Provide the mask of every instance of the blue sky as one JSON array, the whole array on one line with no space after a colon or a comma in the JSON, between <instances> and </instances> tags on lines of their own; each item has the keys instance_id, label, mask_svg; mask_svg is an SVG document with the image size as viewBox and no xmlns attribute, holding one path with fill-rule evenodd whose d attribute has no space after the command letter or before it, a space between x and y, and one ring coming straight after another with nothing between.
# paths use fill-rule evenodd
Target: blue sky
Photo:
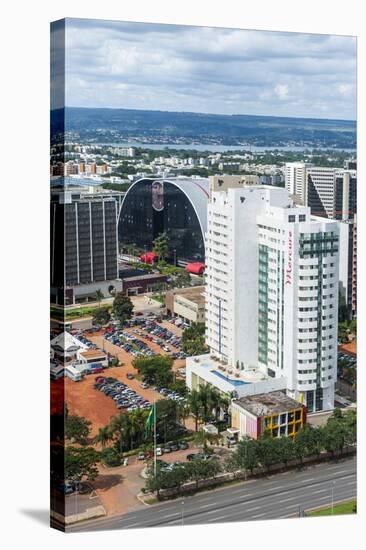
<instances>
[{"instance_id":1,"label":"blue sky","mask_svg":"<svg viewBox=\"0 0 366 550\"><path fill-rule=\"evenodd\" d=\"M251 114L348 119L356 119L356 38L339 36L258 31L91 20L67 19L66 36L66 104L70 106L93 107L110 107L231 114Z\"/></svg>"}]
</instances>

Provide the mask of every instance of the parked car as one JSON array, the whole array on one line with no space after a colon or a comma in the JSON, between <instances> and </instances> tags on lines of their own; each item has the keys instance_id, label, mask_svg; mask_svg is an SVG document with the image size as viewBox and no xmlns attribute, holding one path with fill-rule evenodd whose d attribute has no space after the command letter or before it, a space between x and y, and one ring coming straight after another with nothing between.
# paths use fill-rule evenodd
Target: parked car
<instances>
[{"instance_id":1,"label":"parked car","mask_svg":"<svg viewBox=\"0 0 366 550\"><path fill-rule=\"evenodd\" d=\"M128 379L130 380L134 379L134 375L132 373L128 373L127 376Z\"/></svg>"},{"instance_id":2,"label":"parked car","mask_svg":"<svg viewBox=\"0 0 366 550\"><path fill-rule=\"evenodd\" d=\"M179 440L178 447L179 445L179 450L185 450L189 448L189 445L187 441L183 440L181 440L180 442Z\"/></svg>"},{"instance_id":3,"label":"parked car","mask_svg":"<svg viewBox=\"0 0 366 550\"><path fill-rule=\"evenodd\" d=\"M163 447L157 447L156 450L156 455L158 456L162 456L164 453L163 449L161 448Z\"/></svg>"},{"instance_id":4,"label":"parked car","mask_svg":"<svg viewBox=\"0 0 366 550\"><path fill-rule=\"evenodd\" d=\"M188 461L199 460L207 460L212 456L204 453L191 453L186 456Z\"/></svg>"}]
</instances>

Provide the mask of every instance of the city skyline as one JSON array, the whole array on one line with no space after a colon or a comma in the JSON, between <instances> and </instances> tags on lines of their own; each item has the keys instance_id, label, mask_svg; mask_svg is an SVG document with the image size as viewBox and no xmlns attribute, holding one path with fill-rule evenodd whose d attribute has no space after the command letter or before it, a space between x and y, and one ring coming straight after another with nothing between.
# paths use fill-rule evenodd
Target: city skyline
<instances>
[{"instance_id":1,"label":"city skyline","mask_svg":"<svg viewBox=\"0 0 366 550\"><path fill-rule=\"evenodd\" d=\"M240 114L354 120L356 116L356 37L232 29L93 20L66 19L65 58L66 106L141 109L218 114Z\"/></svg>"}]
</instances>

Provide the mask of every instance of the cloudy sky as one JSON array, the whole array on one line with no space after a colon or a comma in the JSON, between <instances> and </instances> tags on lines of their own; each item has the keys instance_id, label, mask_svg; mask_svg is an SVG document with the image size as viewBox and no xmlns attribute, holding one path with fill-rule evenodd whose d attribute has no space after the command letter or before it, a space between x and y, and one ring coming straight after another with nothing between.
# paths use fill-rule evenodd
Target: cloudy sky
<instances>
[{"instance_id":1,"label":"cloudy sky","mask_svg":"<svg viewBox=\"0 0 366 550\"><path fill-rule=\"evenodd\" d=\"M231 114L253 114L346 119L356 119L356 39L351 37L258 31L89 20L68 19L66 35L66 104L70 106L91 107L110 107Z\"/></svg>"}]
</instances>

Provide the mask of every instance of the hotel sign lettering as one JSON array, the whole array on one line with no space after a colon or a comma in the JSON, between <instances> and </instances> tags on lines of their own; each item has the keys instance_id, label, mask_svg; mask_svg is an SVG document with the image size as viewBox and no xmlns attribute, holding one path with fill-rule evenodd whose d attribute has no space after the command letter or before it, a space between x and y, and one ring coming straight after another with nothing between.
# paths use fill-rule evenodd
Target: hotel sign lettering
<instances>
[{"instance_id":1,"label":"hotel sign lettering","mask_svg":"<svg viewBox=\"0 0 366 550\"><path fill-rule=\"evenodd\" d=\"M287 285L291 285L292 283L293 265L293 236L292 231L289 231L288 237L287 250L287 263L285 271L285 284Z\"/></svg>"}]
</instances>

